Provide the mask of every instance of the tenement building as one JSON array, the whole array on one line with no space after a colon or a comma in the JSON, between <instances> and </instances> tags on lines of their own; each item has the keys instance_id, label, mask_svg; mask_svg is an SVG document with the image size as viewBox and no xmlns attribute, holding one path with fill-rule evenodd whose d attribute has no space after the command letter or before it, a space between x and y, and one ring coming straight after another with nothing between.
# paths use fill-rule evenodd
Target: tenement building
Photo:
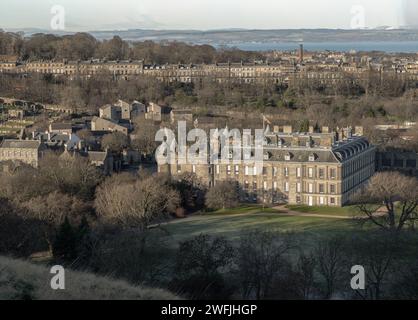
<instances>
[{"instance_id":1,"label":"tenement building","mask_svg":"<svg viewBox=\"0 0 418 320\"><path fill-rule=\"evenodd\" d=\"M261 167L244 161L238 164L232 161L230 163L202 165L184 164L180 165L177 161L173 164L159 166L159 172L170 174L175 177L179 177L184 173L194 173L205 183L209 186L214 186L221 181L234 181L242 192L243 200L262 202L270 204L297 204L313 206L343 206L349 203L351 198L369 179L375 172L375 159L376 149L363 137L361 128L356 128L356 133L350 128L330 132L326 127L319 133L293 133L291 127L284 127L273 133L266 134L263 148L264 160Z\"/></svg>"}]
</instances>

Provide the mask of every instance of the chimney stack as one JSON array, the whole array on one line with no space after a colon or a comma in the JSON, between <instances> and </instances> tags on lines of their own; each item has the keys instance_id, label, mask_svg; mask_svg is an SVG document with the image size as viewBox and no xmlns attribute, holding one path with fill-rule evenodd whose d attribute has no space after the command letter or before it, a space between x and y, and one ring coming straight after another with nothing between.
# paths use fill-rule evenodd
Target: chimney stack
<instances>
[{"instance_id":1,"label":"chimney stack","mask_svg":"<svg viewBox=\"0 0 418 320\"><path fill-rule=\"evenodd\" d=\"M300 44L299 55L299 61L302 62L303 62L304 58L304 48L303 44Z\"/></svg>"},{"instance_id":2,"label":"chimney stack","mask_svg":"<svg viewBox=\"0 0 418 320\"><path fill-rule=\"evenodd\" d=\"M364 128L361 126L356 126L355 129L355 135L360 136L364 136Z\"/></svg>"},{"instance_id":3,"label":"chimney stack","mask_svg":"<svg viewBox=\"0 0 418 320\"><path fill-rule=\"evenodd\" d=\"M291 134L293 131L293 130L292 126L283 126L283 133L287 134Z\"/></svg>"}]
</instances>

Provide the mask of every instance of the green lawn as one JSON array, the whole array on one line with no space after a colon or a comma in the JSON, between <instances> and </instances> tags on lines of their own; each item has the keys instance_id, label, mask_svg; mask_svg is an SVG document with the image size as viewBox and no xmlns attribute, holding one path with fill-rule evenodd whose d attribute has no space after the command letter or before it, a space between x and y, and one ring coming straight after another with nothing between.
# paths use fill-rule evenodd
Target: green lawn
<instances>
[{"instance_id":1,"label":"green lawn","mask_svg":"<svg viewBox=\"0 0 418 320\"><path fill-rule=\"evenodd\" d=\"M281 211L272 208L266 207L263 208L261 205L254 204L252 205L246 205L231 209L223 209L215 211L209 212L205 212L201 213L201 215L212 216L217 216L215 215L223 216L240 215L244 214L257 213L280 213Z\"/></svg>"},{"instance_id":2,"label":"green lawn","mask_svg":"<svg viewBox=\"0 0 418 320\"><path fill-rule=\"evenodd\" d=\"M286 207L293 211L304 213L308 213L324 215L347 216L351 217L361 215L357 210L358 209L354 206L338 207L331 207L317 206L309 207L311 206L294 205L290 205Z\"/></svg>"},{"instance_id":3,"label":"green lawn","mask_svg":"<svg viewBox=\"0 0 418 320\"><path fill-rule=\"evenodd\" d=\"M315 238L329 234L346 233L357 228L356 222L349 220L345 220L329 218L307 217L288 216L282 215L278 211L274 213L262 212L252 209L251 213L238 215L235 213L230 214L222 213L197 215L180 220L175 220L163 226L167 236L171 238L170 243L174 246L180 242L191 238L200 234L206 234L225 237L232 241L238 240L242 234L251 230L271 230L279 232L290 232L295 233L300 240L307 241L314 240ZM241 213L246 210L242 208L231 211Z\"/></svg>"}]
</instances>

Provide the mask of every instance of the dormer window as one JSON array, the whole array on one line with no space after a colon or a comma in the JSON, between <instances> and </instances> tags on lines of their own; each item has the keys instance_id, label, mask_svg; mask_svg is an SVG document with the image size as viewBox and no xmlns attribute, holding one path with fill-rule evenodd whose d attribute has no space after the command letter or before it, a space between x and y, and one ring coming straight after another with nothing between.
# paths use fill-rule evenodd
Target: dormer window
<instances>
[{"instance_id":1,"label":"dormer window","mask_svg":"<svg viewBox=\"0 0 418 320\"><path fill-rule=\"evenodd\" d=\"M317 157L317 155L315 154L311 154L309 157L309 161L312 162L316 161Z\"/></svg>"},{"instance_id":2,"label":"dormer window","mask_svg":"<svg viewBox=\"0 0 418 320\"><path fill-rule=\"evenodd\" d=\"M285 158L285 161L290 161L292 157L293 156L289 153L287 153L284 158Z\"/></svg>"}]
</instances>

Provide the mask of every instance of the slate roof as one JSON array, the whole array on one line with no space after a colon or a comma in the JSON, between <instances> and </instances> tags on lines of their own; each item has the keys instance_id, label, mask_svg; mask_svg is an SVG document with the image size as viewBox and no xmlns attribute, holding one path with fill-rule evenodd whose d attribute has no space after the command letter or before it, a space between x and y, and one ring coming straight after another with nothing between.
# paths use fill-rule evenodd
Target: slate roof
<instances>
[{"instance_id":1,"label":"slate roof","mask_svg":"<svg viewBox=\"0 0 418 320\"><path fill-rule=\"evenodd\" d=\"M9 139L5 140L0 144L0 148L11 148L30 149L37 149L39 148L41 144L39 141L31 140L7 140Z\"/></svg>"}]
</instances>

